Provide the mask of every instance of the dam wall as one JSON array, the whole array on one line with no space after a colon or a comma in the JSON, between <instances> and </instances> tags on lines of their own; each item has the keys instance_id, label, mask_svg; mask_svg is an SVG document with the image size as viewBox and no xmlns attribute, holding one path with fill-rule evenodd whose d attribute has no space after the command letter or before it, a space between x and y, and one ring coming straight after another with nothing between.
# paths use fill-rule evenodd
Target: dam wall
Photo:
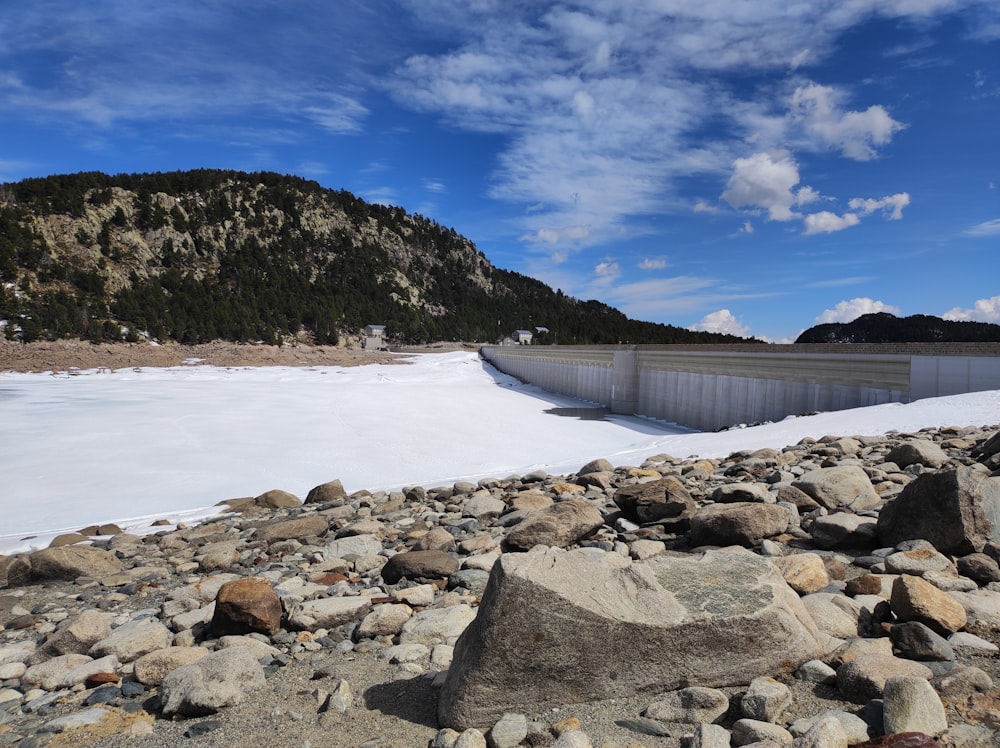
<instances>
[{"instance_id":1,"label":"dam wall","mask_svg":"<svg viewBox=\"0 0 1000 748\"><path fill-rule=\"evenodd\" d=\"M937 344L852 344L648 346L486 346L481 351L483 357L502 372L555 393L567 395L603 405L614 413L647 416L707 431L736 425L780 420L790 415L838 410L1000 388L1000 344Z\"/></svg>"}]
</instances>

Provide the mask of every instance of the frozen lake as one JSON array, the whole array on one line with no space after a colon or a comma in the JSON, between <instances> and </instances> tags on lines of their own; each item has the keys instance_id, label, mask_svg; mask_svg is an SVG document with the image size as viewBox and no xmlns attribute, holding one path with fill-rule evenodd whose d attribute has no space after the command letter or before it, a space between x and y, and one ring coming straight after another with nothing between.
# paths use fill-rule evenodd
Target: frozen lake
<instances>
[{"instance_id":1,"label":"frozen lake","mask_svg":"<svg viewBox=\"0 0 1000 748\"><path fill-rule=\"evenodd\" d=\"M411 365L301 368L278 367L229 369L201 366L56 374L0 373L0 491L0 552L45 545L53 532L108 521L134 526L147 519L201 516L217 502L279 488L303 497L315 485L339 478L348 491L436 485L543 469L555 474L572 472L593 458L604 457L616 464L638 464L652 454L722 456L739 449L786 446L806 436L882 433L891 429L910 431L937 425L1000 424L1000 391L989 392L790 419L774 424L718 433L700 433L648 419L596 414L585 402L549 394L494 371L471 353L413 355Z\"/></svg>"}]
</instances>

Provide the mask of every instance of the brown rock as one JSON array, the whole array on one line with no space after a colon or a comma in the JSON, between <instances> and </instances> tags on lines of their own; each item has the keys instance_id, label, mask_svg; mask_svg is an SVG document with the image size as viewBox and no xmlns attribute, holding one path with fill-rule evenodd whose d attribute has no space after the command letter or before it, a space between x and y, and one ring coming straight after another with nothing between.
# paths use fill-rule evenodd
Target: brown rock
<instances>
[{"instance_id":1,"label":"brown rock","mask_svg":"<svg viewBox=\"0 0 1000 748\"><path fill-rule=\"evenodd\" d=\"M506 542L509 547L516 550L528 550L536 545L564 547L591 534L603 525L603 515L585 499L571 498L544 509L538 510L516 525L506 538Z\"/></svg>"},{"instance_id":2,"label":"brown rock","mask_svg":"<svg viewBox=\"0 0 1000 748\"><path fill-rule=\"evenodd\" d=\"M413 550L424 551L430 550L441 551L449 551L454 550L456 544L454 535L442 527L437 527L430 530L416 541L413 546Z\"/></svg>"},{"instance_id":3,"label":"brown rock","mask_svg":"<svg viewBox=\"0 0 1000 748\"><path fill-rule=\"evenodd\" d=\"M345 498L347 494L340 480L338 479L317 486L310 490L306 497L305 504L317 504L330 502Z\"/></svg>"},{"instance_id":4,"label":"brown rock","mask_svg":"<svg viewBox=\"0 0 1000 748\"><path fill-rule=\"evenodd\" d=\"M893 584L890 602L893 611L900 621L917 621L926 625L938 633L946 636L960 630L966 625L967 617L964 607L948 594L919 577L908 575L900 575Z\"/></svg>"},{"instance_id":5,"label":"brown rock","mask_svg":"<svg viewBox=\"0 0 1000 748\"><path fill-rule=\"evenodd\" d=\"M66 533L55 536L50 542L48 548L57 548L83 542L87 542L91 539L87 535L80 533Z\"/></svg>"},{"instance_id":6,"label":"brown rock","mask_svg":"<svg viewBox=\"0 0 1000 748\"><path fill-rule=\"evenodd\" d=\"M27 558L30 565L30 577L32 581L59 580L73 580L81 576L96 577L120 573L123 568L121 562L113 553L87 546L66 546L58 548L50 548L34 552Z\"/></svg>"},{"instance_id":7,"label":"brown rock","mask_svg":"<svg viewBox=\"0 0 1000 748\"><path fill-rule=\"evenodd\" d=\"M927 539L940 552L951 555L964 555L982 551L987 543L1000 541L1000 526L994 526L993 518L1000 516L1000 478L991 478L963 465L934 472L922 474L905 486L897 498L889 502L880 512L877 523L878 534L882 544L894 546L906 540Z\"/></svg>"},{"instance_id":8,"label":"brown rock","mask_svg":"<svg viewBox=\"0 0 1000 748\"><path fill-rule=\"evenodd\" d=\"M254 534L254 538L268 544L289 539L299 539L312 536L320 537L326 534L329 528L327 521L323 516L311 515L278 522L258 528Z\"/></svg>"},{"instance_id":9,"label":"brown rock","mask_svg":"<svg viewBox=\"0 0 1000 748\"><path fill-rule=\"evenodd\" d=\"M773 558L772 562L777 566L785 580L791 588L800 594L809 594L815 592L829 585L830 577L822 558L815 553L800 553L782 557Z\"/></svg>"},{"instance_id":10,"label":"brown rock","mask_svg":"<svg viewBox=\"0 0 1000 748\"><path fill-rule=\"evenodd\" d=\"M215 600L216 605L212 621L212 630L217 636L228 635L237 635L256 632L272 635L280 628L282 613L281 603L268 580L260 577L252 577L230 581L220 587Z\"/></svg>"},{"instance_id":11,"label":"brown rock","mask_svg":"<svg viewBox=\"0 0 1000 748\"><path fill-rule=\"evenodd\" d=\"M302 503L297 497L290 493L279 489L272 489L254 498L254 504L262 508L272 509L289 508L293 508L301 505Z\"/></svg>"},{"instance_id":12,"label":"brown rock","mask_svg":"<svg viewBox=\"0 0 1000 748\"><path fill-rule=\"evenodd\" d=\"M680 480L672 476L668 476L659 480L627 486L618 489L614 496L614 502L628 519L634 522L645 523L655 522L667 518L675 518L683 514L690 515L694 513L696 506L690 495Z\"/></svg>"},{"instance_id":13,"label":"brown rock","mask_svg":"<svg viewBox=\"0 0 1000 748\"><path fill-rule=\"evenodd\" d=\"M437 579L449 576L460 569L460 561L443 550L421 550L396 554L382 567L381 574L383 581L387 584L395 584L405 577L410 580L425 579Z\"/></svg>"},{"instance_id":14,"label":"brown rock","mask_svg":"<svg viewBox=\"0 0 1000 748\"><path fill-rule=\"evenodd\" d=\"M764 539L778 535L788 528L789 516L785 508L774 504L742 503L714 504L702 508L691 518L691 545L696 546L709 545L724 546L736 544L749 547L760 544Z\"/></svg>"}]
</instances>

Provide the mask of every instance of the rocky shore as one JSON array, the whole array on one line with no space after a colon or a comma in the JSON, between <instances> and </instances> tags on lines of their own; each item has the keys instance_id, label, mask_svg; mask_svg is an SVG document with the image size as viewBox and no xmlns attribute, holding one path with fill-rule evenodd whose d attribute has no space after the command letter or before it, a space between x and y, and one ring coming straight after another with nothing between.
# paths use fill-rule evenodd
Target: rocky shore
<instances>
[{"instance_id":1,"label":"rocky shore","mask_svg":"<svg viewBox=\"0 0 1000 748\"><path fill-rule=\"evenodd\" d=\"M303 500L278 489L231 502L226 516L194 527L170 526L143 538L104 525L55 539L49 549L0 559L0 745L37 746L423 746L467 748L471 746L812 746L997 746L1000 737L1000 435L995 427L944 428L912 434L831 437L709 461L652 455L641 465L615 468L599 459L564 477L537 473L442 487L346 495L337 480L314 488Z\"/></svg>"}]
</instances>

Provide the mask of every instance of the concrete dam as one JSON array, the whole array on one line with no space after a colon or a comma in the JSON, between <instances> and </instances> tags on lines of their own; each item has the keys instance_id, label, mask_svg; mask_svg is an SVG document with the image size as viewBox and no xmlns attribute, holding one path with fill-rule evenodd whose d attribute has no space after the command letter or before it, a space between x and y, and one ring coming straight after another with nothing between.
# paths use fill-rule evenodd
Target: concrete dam
<instances>
[{"instance_id":1,"label":"concrete dam","mask_svg":"<svg viewBox=\"0 0 1000 748\"><path fill-rule=\"evenodd\" d=\"M480 354L499 371L545 389L600 404L614 413L646 416L703 430L715 430L735 425L780 420L790 415L839 410L895 402L905 403L923 398L1000 389L1000 343L917 343L909 344L677 345L647 346L485 346Z\"/></svg>"}]
</instances>

